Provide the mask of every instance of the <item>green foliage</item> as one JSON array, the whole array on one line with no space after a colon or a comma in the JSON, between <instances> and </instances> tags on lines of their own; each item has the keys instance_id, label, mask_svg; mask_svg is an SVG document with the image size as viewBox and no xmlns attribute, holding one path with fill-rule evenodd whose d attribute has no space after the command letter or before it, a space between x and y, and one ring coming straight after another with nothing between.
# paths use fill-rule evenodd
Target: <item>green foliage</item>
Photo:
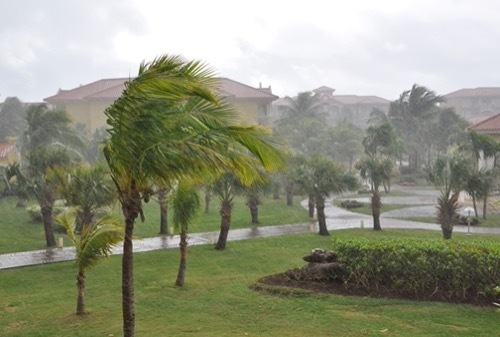
<instances>
[{"instance_id":1,"label":"green foliage","mask_svg":"<svg viewBox=\"0 0 500 337\"><path fill-rule=\"evenodd\" d=\"M356 239L335 241L333 250L337 253L339 261L345 264L348 275L345 281L345 286L354 289L366 289L373 292L385 291L393 294L426 300L440 300L460 302L470 302L480 304L488 304L495 299L494 288L500 278L500 245L484 241L456 242L447 242L439 240L391 239L376 240Z\"/></svg>"}]
</instances>

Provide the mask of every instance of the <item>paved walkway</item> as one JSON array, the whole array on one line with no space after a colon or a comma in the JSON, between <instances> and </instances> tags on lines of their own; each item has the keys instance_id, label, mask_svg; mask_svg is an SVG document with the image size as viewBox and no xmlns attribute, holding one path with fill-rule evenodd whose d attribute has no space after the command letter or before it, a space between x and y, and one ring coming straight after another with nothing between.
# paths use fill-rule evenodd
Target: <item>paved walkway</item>
<instances>
[{"instance_id":1,"label":"paved walkway","mask_svg":"<svg viewBox=\"0 0 500 337\"><path fill-rule=\"evenodd\" d=\"M401 217L426 216L435 216L436 195L433 191L423 190L421 196L407 197L382 198L381 202L419 205L381 214L381 228L397 228L412 229L441 230L440 225L406 220L402 220ZM0 269L4 269L64 261L73 260L75 256L75 251L73 247L66 247L5 254L0 254ZM259 237L267 237L318 231L316 222L277 226L269 226L253 228L229 230L228 241L244 240ZM330 231L353 228L373 228L373 220L371 216L351 212L333 205L330 200L326 203L325 212L327 219L327 227ZM158 237L134 240L134 252L139 252L175 248L179 246L179 236L172 236ZM189 235L188 244L191 246L195 245L214 244L218 237L218 232L193 233ZM500 228L475 227L470 228L471 234L479 233L484 234L500 234ZM454 226L454 232L468 233L468 226ZM117 245L113 250L113 254L121 254L122 250L121 245ZM302 202L303 207L307 207L307 200ZM357 200L368 202L361 198Z\"/></svg>"}]
</instances>

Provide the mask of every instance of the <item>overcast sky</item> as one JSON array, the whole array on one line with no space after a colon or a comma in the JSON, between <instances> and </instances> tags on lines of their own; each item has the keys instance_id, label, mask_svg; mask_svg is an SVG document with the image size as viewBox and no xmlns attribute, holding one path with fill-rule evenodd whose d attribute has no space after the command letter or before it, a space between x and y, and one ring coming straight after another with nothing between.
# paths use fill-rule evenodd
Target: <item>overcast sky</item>
<instances>
[{"instance_id":1,"label":"overcast sky","mask_svg":"<svg viewBox=\"0 0 500 337\"><path fill-rule=\"evenodd\" d=\"M69 89L104 78L135 76L141 60L149 61L162 54L179 54L191 59L202 60L215 69L217 74L255 87L271 85L274 94L282 96L315 89L323 85L336 89L336 94L374 95L393 100L416 82L444 95L458 89L500 85L500 0L353 0L335 1L255 0L251 1L219 0L161 1L156 0L1 0L2 10L0 21L0 103L10 96L16 96L26 102L40 101L57 93L59 88Z\"/></svg>"}]
</instances>

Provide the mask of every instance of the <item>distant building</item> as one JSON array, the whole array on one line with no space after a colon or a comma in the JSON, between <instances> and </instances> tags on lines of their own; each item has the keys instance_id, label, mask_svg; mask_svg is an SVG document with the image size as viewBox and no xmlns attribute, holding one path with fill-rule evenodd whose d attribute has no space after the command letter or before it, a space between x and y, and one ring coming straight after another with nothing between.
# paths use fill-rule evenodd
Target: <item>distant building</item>
<instances>
[{"instance_id":1,"label":"distant building","mask_svg":"<svg viewBox=\"0 0 500 337\"><path fill-rule=\"evenodd\" d=\"M0 143L0 167L5 167L17 161L19 161L19 153L16 148L15 142L15 138L9 136L7 140L6 138L6 142Z\"/></svg>"},{"instance_id":2,"label":"distant building","mask_svg":"<svg viewBox=\"0 0 500 337\"><path fill-rule=\"evenodd\" d=\"M330 124L335 125L341 122L345 122L350 123L364 129L368 126L368 122L371 113L374 109L378 109L387 112L391 101L375 96L339 95L334 94L335 90L326 86L322 86L312 91L318 99L320 103L320 111L327 113L328 119ZM282 98L273 102L273 120L279 119L281 114L285 112L289 103L289 98Z\"/></svg>"},{"instance_id":3,"label":"distant building","mask_svg":"<svg viewBox=\"0 0 500 337\"><path fill-rule=\"evenodd\" d=\"M442 105L444 106L453 107L456 111L458 115L471 122L476 123L500 112L500 87L478 87L480 88L468 89L462 89L443 95L447 102Z\"/></svg>"},{"instance_id":4,"label":"distant building","mask_svg":"<svg viewBox=\"0 0 500 337\"><path fill-rule=\"evenodd\" d=\"M485 134L491 136L496 142L500 142L500 113L475 123L466 129L469 131L473 131L480 134ZM478 161L479 168L493 168L494 164L494 159L489 157L486 161L482 153Z\"/></svg>"},{"instance_id":5,"label":"distant building","mask_svg":"<svg viewBox=\"0 0 500 337\"><path fill-rule=\"evenodd\" d=\"M68 90L59 90L57 94L43 100L59 109L65 110L72 119L75 124L83 124L90 132L94 132L96 129L106 125L106 117L104 114L105 109L111 105L116 99L120 97L125 87L125 82L129 81L129 78L114 78L110 79L103 79ZM225 78L217 78L217 84L216 93L231 103L241 117L242 122L255 124L270 125L271 102L279 98L271 93L271 87L265 88L256 88Z\"/></svg>"}]
</instances>

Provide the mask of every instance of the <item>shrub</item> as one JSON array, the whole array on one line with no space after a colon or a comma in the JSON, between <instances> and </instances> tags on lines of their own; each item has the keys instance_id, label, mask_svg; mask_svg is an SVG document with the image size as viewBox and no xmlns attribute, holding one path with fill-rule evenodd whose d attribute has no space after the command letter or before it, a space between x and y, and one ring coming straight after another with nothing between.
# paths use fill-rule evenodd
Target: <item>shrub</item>
<instances>
[{"instance_id":1,"label":"shrub","mask_svg":"<svg viewBox=\"0 0 500 337\"><path fill-rule=\"evenodd\" d=\"M42 221L42 217L40 205L36 204L25 208L28 213L32 222L35 223L41 223ZM53 216L57 215L67 208L64 203L64 200L57 200L54 204L53 212ZM59 233L66 233L65 229L57 223L53 222L53 228L54 232Z\"/></svg>"},{"instance_id":2,"label":"shrub","mask_svg":"<svg viewBox=\"0 0 500 337\"><path fill-rule=\"evenodd\" d=\"M466 302L478 304L490 303L498 298L495 289L500 278L500 248L498 244L487 243L479 241L473 241L466 243L449 242L442 240L383 239L376 241L372 241L364 239L355 239L347 241L335 241L334 250L338 256L338 260L345 265L347 275L344 280L345 287L349 289L364 289L371 292L386 293L423 300L441 300L455 302Z\"/></svg>"},{"instance_id":3,"label":"shrub","mask_svg":"<svg viewBox=\"0 0 500 337\"><path fill-rule=\"evenodd\" d=\"M340 205L341 207L347 209L358 208L363 206L363 203L359 202L356 200L345 200L340 203Z\"/></svg>"}]
</instances>

